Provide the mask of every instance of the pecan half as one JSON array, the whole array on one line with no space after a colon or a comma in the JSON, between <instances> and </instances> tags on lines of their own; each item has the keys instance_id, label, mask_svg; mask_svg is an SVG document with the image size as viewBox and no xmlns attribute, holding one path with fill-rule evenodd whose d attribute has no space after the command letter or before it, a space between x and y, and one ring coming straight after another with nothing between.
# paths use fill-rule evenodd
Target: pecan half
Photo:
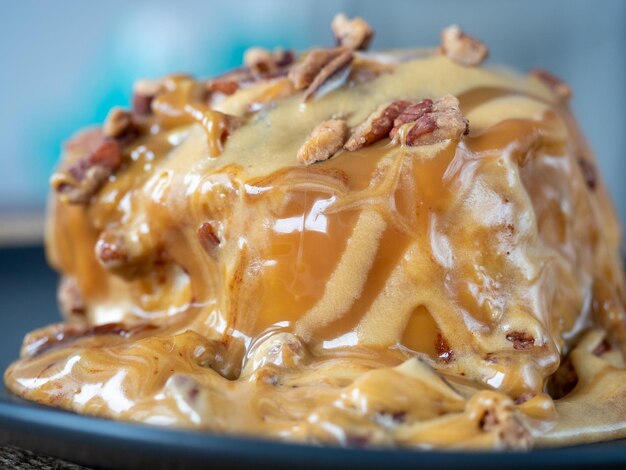
<instances>
[{"instance_id":1,"label":"pecan half","mask_svg":"<svg viewBox=\"0 0 626 470\"><path fill-rule=\"evenodd\" d=\"M557 97L563 101L569 100L573 94L571 87L565 82L558 77L546 70L537 68L531 71L530 75L535 77L541 81L557 95Z\"/></svg>"},{"instance_id":2,"label":"pecan half","mask_svg":"<svg viewBox=\"0 0 626 470\"><path fill-rule=\"evenodd\" d=\"M93 150L65 171L61 171L54 174L51 179L51 188L57 192L63 201L72 204L86 204L108 179L119 167L122 162L122 152L121 145L117 140L101 137Z\"/></svg>"},{"instance_id":3,"label":"pecan half","mask_svg":"<svg viewBox=\"0 0 626 470\"><path fill-rule=\"evenodd\" d=\"M350 137L344 146L345 150L354 151L372 144L388 136L394 125L395 120L405 109L412 104L408 101L399 100L394 102L380 105L374 112L370 114L366 120L356 128L355 128Z\"/></svg>"},{"instance_id":4,"label":"pecan half","mask_svg":"<svg viewBox=\"0 0 626 470\"><path fill-rule=\"evenodd\" d=\"M507 340L513 343L513 348L516 350L528 350L534 346L535 338L528 333L515 331L506 335Z\"/></svg>"},{"instance_id":5,"label":"pecan half","mask_svg":"<svg viewBox=\"0 0 626 470\"><path fill-rule=\"evenodd\" d=\"M75 278L70 276L62 276L57 291L57 297L60 308L65 315L70 316L83 316L86 312L86 305L79 287Z\"/></svg>"},{"instance_id":6,"label":"pecan half","mask_svg":"<svg viewBox=\"0 0 626 470\"><path fill-rule=\"evenodd\" d=\"M105 120L103 127L103 134L107 137L116 138L122 136L130 130L132 123L132 117L131 113L119 107L114 107L109 112Z\"/></svg>"},{"instance_id":7,"label":"pecan half","mask_svg":"<svg viewBox=\"0 0 626 470\"><path fill-rule=\"evenodd\" d=\"M431 145L448 139L457 140L469 133L469 123L460 110L458 99L451 95L446 95L434 101L426 99L421 102L406 108L394 121L394 127L390 133L394 143L399 143L409 146Z\"/></svg>"},{"instance_id":8,"label":"pecan half","mask_svg":"<svg viewBox=\"0 0 626 470\"><path fill-rule=\"evenodd\" d=\"M489 52L487 46L478 40L464 33L458 25L453 25L444 29L441 34L441 50L448 58L461 65L468 66L476 66L481 64L487 57Z\"/></svg>"},{"instance_id":9,"label":"pecan half","mask_svg":"<svg viewBox=\"0 0 626 470\"><path fill-rule=\"evenodd\" d=\"M334 18L331 24L331 28L335 37L337 45L343 47L353 50L366 50L371 42L374 32L372 28L362 18L358 17L351 20L343 13L339 13Z\"/></svg>"},{"instance_id":10,"label":"pecan half","mask_svg":"<svg viewBox=\"0 0 626 470\"><path fill-rule=\"evenodd\" d=\"M347 138L349 130L346 122L340 119L333 119L323 122L316 127L307 138L297 154L298 161L305 165L309 165L316 162L327 160L340 150Z\"/></svg>"}]
</instances>

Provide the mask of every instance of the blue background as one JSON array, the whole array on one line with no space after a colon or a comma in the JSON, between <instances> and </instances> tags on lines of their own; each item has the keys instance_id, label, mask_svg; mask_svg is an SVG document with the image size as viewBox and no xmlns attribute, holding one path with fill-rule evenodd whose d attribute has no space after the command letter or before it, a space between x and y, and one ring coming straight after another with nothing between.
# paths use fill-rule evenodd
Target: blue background
<instances>
[{"instance_id":1,"label":"blue background","mask_svg":"<svg viewBox=\"0 0 626 470\"><path fill-rule=\"evenodd\" d=\"M176 70L207 76L240 64L244 49L254 45L302 49L331 43L329 22L337 11L361 15L376 28L375 48L384 48L437 45L441 28L455 22L490 45L490 64L506 64L525 71L537 65L551 70L566 79L575 88L574 109L597 155L623 221L626 215L626 0L540 0L416 1L401 0L351 1L239 0L235 2L190 0L180 1L114 0L0 1L0 212L24 208L42 208L46 198L48 177L57 160L62 142L79 128L102 121L111 105L127 105L133 81L139 77L156 77Z\"/></svg>"}]
</instances>

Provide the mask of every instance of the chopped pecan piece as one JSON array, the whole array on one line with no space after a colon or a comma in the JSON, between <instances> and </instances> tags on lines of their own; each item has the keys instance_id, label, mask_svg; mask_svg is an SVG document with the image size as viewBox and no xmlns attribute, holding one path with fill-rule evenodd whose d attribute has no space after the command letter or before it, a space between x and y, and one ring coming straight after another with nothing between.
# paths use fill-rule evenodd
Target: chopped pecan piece
<instances>
[{"instance_id":1,"label":"chopped pecan piece","mask_svg":"<svg viewBox=\"0 0 626 470\"><path fill-rule=\"evenodd\" d=\"M310 52L301 63L294 65L288 75L296 90L306 89L303 98L304 102L309 99L328 81L334 76L338 76L342 71L347 70L354 58L353 52L345 48L338 48L336 49L317 49Z\"/></svg>"},{"instance_id":2,"label":"chopped pecan piece","mask_svg":"<svg viewBox=\"0 0 626 470\"><path fill-rule=\"evenodd\" d=\"M344 146L346 150L353 151L372 144L388 136L394 126L394 122L403 111L412 104L408 101L400 101L380 105L365 121L356 128Z\"/></svg>"},{"instance_id":3,"label":"chopped pecan piece","mask_svg":"<svg viewBox=\"0 0 626 470\"><path fill-rule=\"evenodd\" d=\"M288 73L288 77L292 82L297 90L301 90L307 88L324 66L338 55L338 49L316 49L309 52L302 61L294 65Z\"/></svg>"},{"instance_id":4,"label":"chopped pecan piece","mask_svg":"<svg viewBox=\"0 0 626 470\"><path fill-rule=\"evenodd\" d=\"M297 154L297 158L302 164L309 165L316 162L327 160L340 150L347 138L349 130L345 121L338 119L333 119L323 122L315 128L307 138Z\"/></svg>"},{"instance_id":5,"label":"chopped pecan piece","mask_svg":"<svg viewBox=\"0 0 626 470\"><path fill-rule=\"evenodd\" d=\"M430 145L450 139L457 140L469 133L469 123L461 112L457 98L451 95L446 95L434 101L427 99L406 108L394 121L394 127L389 135L395 143L401 143L408 146Z\"/></svg>"},{"instance_id":6,"label":"chopped pecan piece","mask_svg":"<svg viewBox=\"0 0 626 470\"><path fill-rule=\"evenodd\" d=\"M142 79L135 82L133 89L132 106L133 113L139 116L146 116L152 113L151 106L152 102L157 95L162 92L164 87L162 82L160 81Z\"/></svg>"},{"instance_id":7,"label":"chopped pecan piece","mask_svg":"<svg viewBox=\"0 0 626 470\"><path fill-rule=\"evenodd\" d=\"M486 432L492 432L496 433L498 437L506 448L517 449L525 449L529 448L532 442L531 434L527 430L513 413L503 411L496 408L486 410L479 423L480 428Z\"/></svg>"},{"instance_id":8,"label":"chopped pecan piece","mask_svg":"<svg viewBox=\"0 0 626 470\"><path fill-rule=\"evenodd\" d=\"M530 72L531 76L536 77L552 90L561 100L566 101L570 99L573 94L572 90L568 84L553 74L543 69L535 69Z\"/></svg>"},{"instance_id":9,"label":"chopped pecan piece","mask_svg":"<svg viewBox=\"0 0 626 470\"><path fill-rule=\"evenodd\" d=\"M105 269L114 270L124 266L129 262L129 255L127 245L123 236L116 231L110 230L105 230L100 236L96 244L95 251L97 260Z\"/></svg>"},{"instance_id":10,"label":"chopped pecan piece","mask_svg":"<svg viewBox=\"0 0 626 470\"><path fill-rule=\"evenodd\" d=\"M448 342L446 338L440 333L438 333L435 345L437 356L439 360L445 363L451 363L454 359L454 354L451 350Z\"/></svg>"},{"instance_id":11,"label":"chopped pecan piece","mask_svg":"<svg viewBox=\"0 0 626 470\"><path fill-rule=\"evenodd\" d=\"M244 66L250 69L254 73L258 75L272 75L276 73L280 67L284 67L292 63L294 59L294 55L293 52L280 49L273 52L263 48L254 47L246 50L244 54Z\"/></svg>"},{"instance_id":12,"label":"chopped pecan piece","mask_svg":"<svg viewBox=\"0 0 626 470\"><path fill-rule=\"evenodd\" d=\"M101 138L98 145L88 154L66 170L55 173L52 177L51 182L52 189L56 191L64 202L75 204L86 204L122 163L122 154L121 145L117 140Z\"/></svg>"},{"instance_id":13,"label":"chopped pecan piece","mask_svg":"<svg viewBox=\"0 0 626 470\"><path fill-rule=\"evenodd\" d=\"M588 160L580 156L577 160L585 182L588 188L595 191L597 184L597 175L595 165Z\"/></svg>"},{"instance_id":14,"label":"chopped pecan piece","mask_svg":"<svg viewBox=\"0 0 626 470\"><path fill-rule=\"evenodd\" d=\"M103 134L107 137L115 138L120 137L126 133L131 128L132 122L131 113L119 107L114 107L109 112L105 120L103 127Z\"/></svg>"},{"instance_id":15,"label":"chopped pecan piece","mask_svg":"<svg viewBox=\"0 0 626 470\"><path fill-rule=\"evenodd\" d=\"M535 339L529 333L523 332L514 331L506 335L507 340L513 343L513 348L517 350L528 350L534 346Z\"/></svg>"},{"instance_id":16,"label":"chopped pecan piece","mask_svg":"<svg viewBox=\"0 0 626 470\"><path fill-rule=\"evenodd\" d=\"M481 64L487 57L489 51L485 44L463 32L458 25L452 25L443 30L441 36L441 49L444 55L455 62L465 66L476 66Z\"/></svg>"},{"instance_id":17,"label":"chopped pecan piece","mask_svg":"<svg viewBox=\"0 0 626 470\"><path fill-rule=\"evenodd\" d=\"M359 17L350 20L345 14L339 13L334 18L331 24L331 28L335 37L337 45L343 47L353 50L366 50L370 43L374 33L369 24Z\"/></svg>"},{"instance_id":18,"label":"chopped pecan piece","mask_svg":"<svg viewBox=\"0 0 626 470\"><path fill-rule=\"evenodd\" d=\"M303 101L308 101L325 83L329 83L332 77L340 75L342 71L347 70L354 58L352 51L344 51L323 67L320 72L319 72L306 90L303 96ZM338 82L337 84L333 89L340 85ZM348 75L347 73L344 78L347 79Z\"/></svg>"},{"instance_id":19,"label":"chopped pecan piece","mask_svg":"<svg viewBox=\"0 0 626 470\"><path fill-rule=\"evenodd\" d=\"M261 74L270 73L276 70L276 64L272 52L266 49L258 47L246 49L244 56L244 66L249 67L253 72Z\"/></svg>"},{"instance_id":20,"label":"chopped pecan piece","mask_svg":"<svg viewBox=\"0 0 626 470\"><path fill-rule=\"evenodd\" d=\"M212 224L207 222L199 226L196 232L199 241L204 250L212 256L215 256L217 247L220 245L220 240L216 233Z\"/></svg>"},{"instance_id":21,"label":"chopped pecan piece","mask_svg":"<svg viewBox=\"0 0 626 470\"><path fill-rule=\"evenodd\" d=\"M228 79L215 79L207 82L206 86L208 91L213 92L217 92L222 93L226 95L231 95L235 93L239 88L239 84L237 81Z\"/></svg>"},{"instance_id":22,"label":"chopped pecan piece","mask_svg":"<svg viewBox=\"0 0 626 470\"><path fill-rule=\"evenodd\" d=\"M79 287L74 277L68 276L62 276L59 284L57 294L58 302L62 312L69 316L83 316L86 312L86 306Z\"/></svg>"}]
</instances>

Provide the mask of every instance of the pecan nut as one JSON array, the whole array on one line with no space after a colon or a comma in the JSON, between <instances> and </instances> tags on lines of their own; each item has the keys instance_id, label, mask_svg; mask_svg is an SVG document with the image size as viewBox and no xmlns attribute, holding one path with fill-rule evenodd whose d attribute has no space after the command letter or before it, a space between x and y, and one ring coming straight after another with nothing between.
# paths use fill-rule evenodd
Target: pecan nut
<instances>
[{"instance_id":1,"label":"pecan nut","mask_svg":"<svg viewBox=\"0 0 626 470\"><path fill-rule=\"evenodd\" d=\"M398 143L410 146L430 145L447 140L458 140L469 133L469 123L460 110L458 99L451 95L446 95L434 101L428 99L406 108L394 121L394 127L390 133L394 143Z\"/></svg>"},{"instance_id":2,"label":"pecan nut","mask_svg":"<svg viewBox=\"0 0 626 470\"><path fill-rule=\"evenodd\" d=\"M374 33L373 29L362 18L358 17L351 20L343 13L339 13L334 18L331 24L331 28L335 37L338 46L345 47L352 50L365 50L368 48Z\"/></svg>"},{"instance_id":3,"label":"pecan nut","mask_svg":"<svg viewBox=\"0 0 626 470\"><path fill-rule=\"evenodd\" d=\"M281 67L285 67L293 62L294 56L293 52L280 49L273 52L263 48L255 47L246 50L244 54L244 66L252 71L254 75L261 76L265 75L274 76Z\"/></svg>"},{"instance_id":4,"label":"pecan nut","mask_svg":"<svg viewBox=\"0 0 626 470\"><path fill-rule=\"evenodd\" d=\"M513 348L516 350L528 350L534 346L535 340L533 336L526 332L513 331L505 336L507 340L513 343Z\"/></svg>"},{"instance_id":5,"label":"pecan nut","mask_svg":"<svg viewBox=\"0 0 626 470\"><path fill-rule=\"evenodd\" d=\"M380 105L374 112L370 114L366 120L356 128L344 146L347 151L354 151L366 146L368 146L388 136L394 126L394 122L403 111L412 104L408 101L404 101L400 100Z\"/></svg>"},{"instance_id":6,"label":"pecan nut","mask_svg":"<svg viewBox=\"0 0 626 470\"><path fill-rule=\"evenodd\" d=\"M332 77L340 75L342 71L347 71L354 58L353 52L344 49L340 54L325 65L316 76L304 93L303 97L303 101L308 101L324 84L329 83ZM337 83L333 89L340 85L342 83ZM346 72L344 80L349 76Z\"/></svg>"},{"instance_id":7,"label":"pecan nut","mask_svg":"<svg viewBox=\"0 0 626 470\"><path fill-rule=\"evenodd\" d=\"M327 82L332 78L340 75L342 71L347 71L354 58L353 52L345 48L338 48L336 49L317 49L309 52L301 62L293 66L289 72L288 77L293 84L296 90L306 89L303 98L304 102L308 100ZM345 79L349 76L346 74Z\"/></svg>"},{"instance_id":8,"label":"pecan nut","mask_svg":"<svg viewBox=\"0 0 626 470\"><path fill-rule=\"evenodd\" d=\"M298 161L305 165L309 165L321 161L327 160L341 149L348 136L349 130L345 121L340 119L332 119L323 122L316 127L307 138L302 146L299 150L297 156Z\"/></svg>"},{"instance_id":9,"label":"pecan nut","mask_svg":"<svg viewBox=\"0 0 626 470\"><path fill-rule=\"evenodd\" d=\"M114 107L108 113L103 126L103 134L107 137L114 138L121 137L129 131L132 125L132 114L119 107Z\"/></svg>"},{"instance_id":10,"label":"pecan nut","mask_svg":"<svg viewBox=\"0 0 626 470\"><path fill-rule=\"evenodd\" d=\"M205 222L199 226L196 232L199 241L202 247L207 253L213 257L215 257L217 253L217 249L220 245L221 242L213 226L210 222Z\"/></svg>"},{"instance_id":11,"label":"pecan nut","mask_svg":"<svg viewBox=\"0 0 626 470\"><path fill-rule=\"evenodd\" d=\"M122 165L122 153L121 144L117 140L101 137L93 150L79 160L65 171L61 171L54 174L51 179L51 188L57 192L63 201L72 204L87 204L91 198L104 184L115 171Z\"/></svg>"},{"instance_id":12,"label":"pecan nut","mask_svg":"<svg viewBox=\"0 0 626 470\"><path fill-rule=\"evenodd\" d=\"M132 108L133 113L138 116L146 116L152 113L151 106L154 99L158 94L164 91L164 86L163 81L142 79L136 81L133 87Z\"/></svg>"},{"instance_id":13,"label":"pecan nut","mask_svg":"<svg viewBox=\"0 0 626 470\"><path fill-rule=\"evenodd\" d=\"M464 33L458 25L452 25L443 30L441 36L441 50L445 56L457 63L466 66L479 66L487 57L489 52L487 46L475 38Z\"/></svg>"}]
</instances>

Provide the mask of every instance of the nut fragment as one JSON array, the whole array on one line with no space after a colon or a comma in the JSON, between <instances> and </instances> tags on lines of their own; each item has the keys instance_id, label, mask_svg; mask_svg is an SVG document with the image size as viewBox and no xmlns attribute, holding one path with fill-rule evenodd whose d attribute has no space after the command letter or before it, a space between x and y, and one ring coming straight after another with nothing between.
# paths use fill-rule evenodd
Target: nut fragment
<instances>
[{"instance_id":1,"label":"nut fragment","mask_svg":"<svg viewBox=\"0 0 626 470\"><path fill-rule=\"evenodd\" d=\"M207 222L200 225L196 232L199 241L204 250L212 256L215 256L217 247L220 245L220 240L216 233L214 228L212 224Z\"/></svg>"},{"instance_id":2,"label":"nut fragment","mask_svg":"<svg viewBox=\"0 0 626 470\"><path fill-rule=\"evenodd\" d=\"M457 140L469 133L469 123L460 110L458 99L451 95L446 95L434 101L428 99L406 108L394 121L394 127L390 133L394 143L399 143L409 146L431 145L448 139Z\"/></svg>"},{"instance_id":3,"label":"nut fragment","mask_svg":"<svg viewBox=\"0 0 626 470\"><path fill-rule=\"evenodd\" d=\"M133 88L132 107L133 113L139 116L146 116L152 113L151 106L152 102L157 95L163 91L163 83L159 81L142 79L136 81Z\"/></svg>"},{"instance_id":4,"label":"nut fragment","mask_svg":"<svg viewBox=\"0 0 626 470\"><path fill-rule=\"evenodd\" d=\"M463 32L458 25L452 25L443 30L441 36L441 49L444 55L455 62L465 66L476 66L481 64L487 57L489 51L485 44Z\"/></svg>"},{"instance_id":5,"label":"nut fragment","mask_svg":"<svg viewBox=\"0 0 626 470\"><path fill-rule=\"evenodd\" d=\"M315 77L314 79L306 90L303 96L303 101L307 101L328 81L334 76L338 76L343 71L348 69L354 58L353 53L348 50L344 50L340 54L325 65ZM344 78L347 79L348 75L347 72Z\"/></svg>"},{"instance_id":6,"label":"nut fragment","mask_svg":"<svg viewBox=\"0 0 626 470\"><path fill-rule=\"evenodd\" d=\"M370 43L374 33L369 24L359 17L350 20L345 14L339 13L334 18L331 24L331 28L335 37L337 45L353 50L366 50Z\"/></svg>"},{"instance_id":7,"label":"nut fragment","mask_svg":"<svg viewBox=\"0 0 626 470\"><path fill-rule=\"evenodd\" d=\"M316 49L309 52L302 61L294 65L288 73L288 77L292 82L297 91L307 88L324 66L338 55L338 49Z\"/></svg>"},{"instance_id":8,"label":"nut fragment","mask_svg":"<svg viewBox=\"0 0 626 470\"><path fill-rule=\"evenodd\" d=\"M130 113L119 107L114 107L109 112L105 120L103 127L103 134L108 137L115 138L120 137L126 133L130 129L132 122Z\"/></svg>"},{"instance_id":9,"label":"nut fragment","mask_svg":"<svg viewBox=\"0 0 626 470\"><path fill-rule=\"evenodd\" d=\"M297 156L298 161L305 165L309 165L316 162L327 160L340 150L347 138L349 130L345 121L338 119L333 119L323 122L315 128L307 138L302 146L299 150Z\"/></svg>"},{"instance_id":10,"label":"nut fragment","mask_svg":"<svg viewBox=\"0 0 626 470\"><path fill-rule=\"evenodd\" d=\"M345 150L354 151L372 144L388 136L394 125L394 121L405 109L412 104L408 101L400 101L402 100L380 105L365 121L356 128L344 146Z\"/></svg>"},{"instance_id":11,"label":"nut fragment","mask_svg":"<svg viewBox=\"0 0 626 470\"><path fill-rule=\"evenodd\" d=\"M597 184L597 174L596 170L595 165L583 157L579 157L577 161L583 176L583 178L588 188L595 191Z\"/></svg>"},{"instance_id":12,"label":"nut fragment","mask_svg":"<svg viewBox=\"0 0 626 470\"><path fill-rule=\"evenodd\" d=\"M479 426L484 432L495 433L500 441L503 447L513 449L526 449L530 447L532 443L532 438L529 432L512 412L501 405L497 405L492 409L487 409L479 422Z\"/></svg>"},{"instance_id":13,"label":"nut fragment","mask_svg":"<svg viewBox=\"0 0 626 470\"><path fill-rule=\"evenodd\" d=\"M543 69L535 69L530 72L531 76L536 77L552 90L561 100L566 101L570 99L573 94L572 90L568 84L553 74Z\"/></svg>"},{"instance_id":14,"label":"nut fragment","mask_svg":"<svg viewBox=\"0 0 626 470\"><path fill-rule=\"evenodd\" d=\"M246 49L244 56L244 66L251 68L255 72L260 74L273 72L276 68L276 65L274 61L273 55L269 50L258 47Z\"/></svg>"},{"instance_id":15,"label":"nut fragment","mask_svg":"<svg viewBox=\"0 0 626 470\"><path fill-rule=\"evenodd\" d=\"M279 68L286 66L293 62L294 56L293 52L280 49L273 52L263 48L255 47L246 50L244 54L244 66L250 69L255 75L272 75L276 73Z\"/></svg>"},{"instance_id":16,"label":"nut fragment","mask_svg":"<svg viewBox=\"0 0 626 470\"><path fill-rule=\"evenodd\" d=\"M96 244L95 251L98 262L107 270L114 270L124 266L128 263L129 255L125 239L121 233L111 230L105 230L100 236Z\"/></svg>"},{"instance_id":17,"label":"nut fragment","mask_svg":"<svg viewBox=\"0 0 626 470\"><path fill-rule=\"evenodd\" d=\"M206 86L208 91L213 92L217 92L222 93L226 95L231 95L235 93L239 88L239 84L236 80L222 79L215 79L207 82Z\"/></svg>"},{"instance_id":18,"label":"nut fragment","mask_svg":"<svg viewBox=\"0 0 626 470\"><path fill-rule=\"evenodd\" d=\"M449 344L446 338L440 333L438 333L435 345L437 356L439 360L445 363L451 363L454 359L454 354L450 348Z\"/></svg>"},{"instance_id":19,"label":"nut fragment","mask_svg":"<svg viewBox=\"0 0 626 470\"><path fill-rule=\"evenodd\" d=\"M529 333L523 332L514 331L506 335L507 340L513 343L513 348L516 350L528 350L534 346L535 339Z\"/></svg>"},{"instance_id":20,"label":"nut fragment","mask_svg":"<svg viewBox=\"0 0 626 470\"><path fill-rule=\"evenodd\" d=\"M296 90L306 89L303 97L304 101L309 100L319 88L332 77L347 69L354 59L353 53L349 50L345 48L337 48L335 49L316 49L309 52L301 62L293 66L289 72L288 77L292 82Z\"/></svg>"},{"instance_id":21,"label":"nut fragment","mask_svg":"<svg viewBox=\"0 0 626 470\"><path fill-rule=\"evenodd\" d=\"M52 189L57 192L63 201L72 204L87 204L90 199L119 167L122 162L121 144L116 140L101 137L93 150L65 171L61 171L54 174L51 179Z\"/></svg>"}]
</instances>

